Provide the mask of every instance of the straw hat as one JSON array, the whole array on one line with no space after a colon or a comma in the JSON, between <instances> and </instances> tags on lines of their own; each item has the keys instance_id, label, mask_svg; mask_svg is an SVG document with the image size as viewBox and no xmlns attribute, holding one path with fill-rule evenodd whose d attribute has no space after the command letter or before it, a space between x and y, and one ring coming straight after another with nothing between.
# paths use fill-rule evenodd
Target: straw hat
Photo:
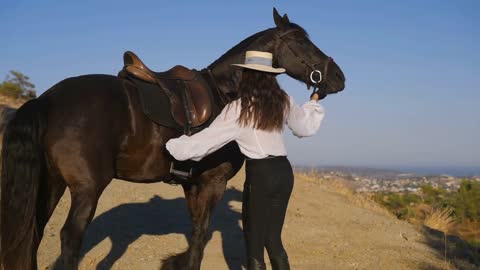
<instances>
[{"instance_id":1,"label":"straw hat","mask_svg":"<svg viewBox=\"0 0 480 270\"><path fill-rule=\"evenodd\" d=\"M273 57L272 53L267 52L255 51L247 51L245 57L245 64L232 64L232 65L250 69L256 70L273 73L282 73L286 71L284 68L273 68L272 65L272 61Z\"/></svg>"}]
</instances>

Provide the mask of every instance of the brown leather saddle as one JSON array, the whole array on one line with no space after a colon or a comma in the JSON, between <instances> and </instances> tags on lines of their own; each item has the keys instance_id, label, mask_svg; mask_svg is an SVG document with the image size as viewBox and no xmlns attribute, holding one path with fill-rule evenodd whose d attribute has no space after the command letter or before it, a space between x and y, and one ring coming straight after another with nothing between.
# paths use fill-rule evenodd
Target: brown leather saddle
<instances>
[{"instance_id":1,"label":"brown leather saddle","mask_svg":"<svg viewBox=\"0 0 480 270\"><path fill-rule=\"evenodd\" d=\"M133 81L140 95L144 112L151 120L159 124L178 129L183 130L184 134L190 135L202 129L212 119L213 101L213 96L210 88L199 72L195 70L191 70L183 66L178 65L164 72L154 72L143 63L137 55L130 51L124 53L124 68L119 72L118 76Z\"/></svg>"}]
</instances>

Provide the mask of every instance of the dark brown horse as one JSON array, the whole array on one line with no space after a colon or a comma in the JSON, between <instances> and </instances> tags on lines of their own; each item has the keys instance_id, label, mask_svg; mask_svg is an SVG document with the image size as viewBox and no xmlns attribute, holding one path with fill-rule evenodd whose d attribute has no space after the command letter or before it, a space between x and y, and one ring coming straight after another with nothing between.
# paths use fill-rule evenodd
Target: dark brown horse
<instances>
[{"instance_id":1,"label":"dark brown horse","mask_svg":"<svg viewBox=\"0 0 480 270\"><path fill-rule=\"evenodd\" d=\"M182 135L178 131L153 123L143 114L137 92L123 85L120 77L108 75L87 75L63 80L37 98L26 103L17 111L5 129L2 157L0 235L1 239L0 268L8 270L37 269L36 254L45 226L67 186L71 195L71 207L65 224L61 231L61 257L64 269L77 269L84 232L93 218L100 195L113 178L140 183L159 182L169 177L169 166L172 159L164 147L168 139ZM275 65L285 67L288 75L311 86L317 87L327 95L344 89L344 75L335 62L321 51L310 41L306 32L299 26L290 22L286 14L282 17L274 10L275 27L255 34L241 42L209 66L216 83L216 87L224 94L233 98L241 75L240 69L231 68L230 63L241 63L247 50L273 51ZM213 154L201 160L197 165L201 171L191 182L182 185L193 224L193 231L187 251L164 259L162 269L200 269L212 210L223 194L228 180L233 177L242 166L244 159L236 143L232 142ZM223 105L217 92L215 99L215 114L219 113ZM324 77L318 83L320 71Z\"/></svg>"}]
</instances>

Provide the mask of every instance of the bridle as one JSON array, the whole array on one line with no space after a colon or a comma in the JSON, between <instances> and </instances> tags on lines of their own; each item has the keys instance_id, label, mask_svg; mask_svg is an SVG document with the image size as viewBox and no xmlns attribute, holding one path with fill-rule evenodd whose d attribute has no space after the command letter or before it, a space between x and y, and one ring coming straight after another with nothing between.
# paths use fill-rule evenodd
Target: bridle
<instances>
[{"instance_id":1,"label":"bridle","mask_svg":"<svg viewBox=\"0 0 480 270\"><path fill-rule=\"evenodd\" d=\"M324 67L323 72L316 68L315 66L323 63L311 63L295 51L290 45L288 41L283 38L293 32L300 31L299 29L290 29L281 33L277 30L274 34L275 41L274 48L274 55L278 57L278 49L282 42L285 44L292 53L299 61L301 63L306 66L305 73L306 71L305 77L310 80L312 84L314 89L312 94L318 92L318 89L320 89L320 83L323 82L327 85L329 85L328 81L323 79L327 77L328 73L328 65L334 60L330 57L328 57L325 63ZM222 91L218 85L216 79L213 74L211 69L207 68L200 71L206 74L207 79L219 95L221 103L224 105L230 102L231 98ZM313 78L317 73L318 79ZM325 95L328 93L323 93L321 94ZM327 90L323 89L325 91Z\"/></svg>"},{"instance_id":2,"label":"bridle","mask_svg":"<svg viewBox=\"0 0 480 270\"><path fill-rule=\"evenodd\" d=\"M315 66L323 63L311 63L294 50L290 45L288 41L284 39L284 37L294 32L301 31L298 29L291 29L281 33L276 30L275 35L274 55L278 56L278 50L282 41L296 58L303 64L308 68L305 69L306 73L306 78L309 78L314 87L313 91L316 92L316 89L320 89L320 84L323 80L328 86L328 82L323 78L327 78L328 72L328 67L330 62L334 60L330 57L328 57L325 64L324 63L324 68L323 72L316 68ZM318 79L313 78L317 74Z\"/></svg>"}]
</instances>

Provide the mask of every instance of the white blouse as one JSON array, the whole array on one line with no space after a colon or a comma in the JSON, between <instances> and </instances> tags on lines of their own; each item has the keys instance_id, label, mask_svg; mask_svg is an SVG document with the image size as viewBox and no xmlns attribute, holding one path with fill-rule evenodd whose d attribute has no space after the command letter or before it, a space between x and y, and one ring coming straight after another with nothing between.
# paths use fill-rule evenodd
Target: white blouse
<instances>
[{"instance_id":1,"label":"white blouse","mask_svg":"<svg viewBox=\"0 0 480 270\"><path fill-rule=\"evenodd\" d=\"M265 131L253 128L252 122L249 126L242 127L237 124L241 109L241 99L236 99L225 106L221 112L208 127L191 136L183 135L177 138L170 139L166 144L166 148L174 158L181 161L190 159L197 161L219 149L231 141L235 140L237 142L241 152L248 157L256 159L264 158L270 155L278 156L287 154L281 131ZM293 97L290 96L290 110L285 118L285 122L292 131L294 135L300 138L314 135L319 128L325 114L323 106L314 100L307 101L301 106L296 105Z\"/></svg>"}]
</instances>

